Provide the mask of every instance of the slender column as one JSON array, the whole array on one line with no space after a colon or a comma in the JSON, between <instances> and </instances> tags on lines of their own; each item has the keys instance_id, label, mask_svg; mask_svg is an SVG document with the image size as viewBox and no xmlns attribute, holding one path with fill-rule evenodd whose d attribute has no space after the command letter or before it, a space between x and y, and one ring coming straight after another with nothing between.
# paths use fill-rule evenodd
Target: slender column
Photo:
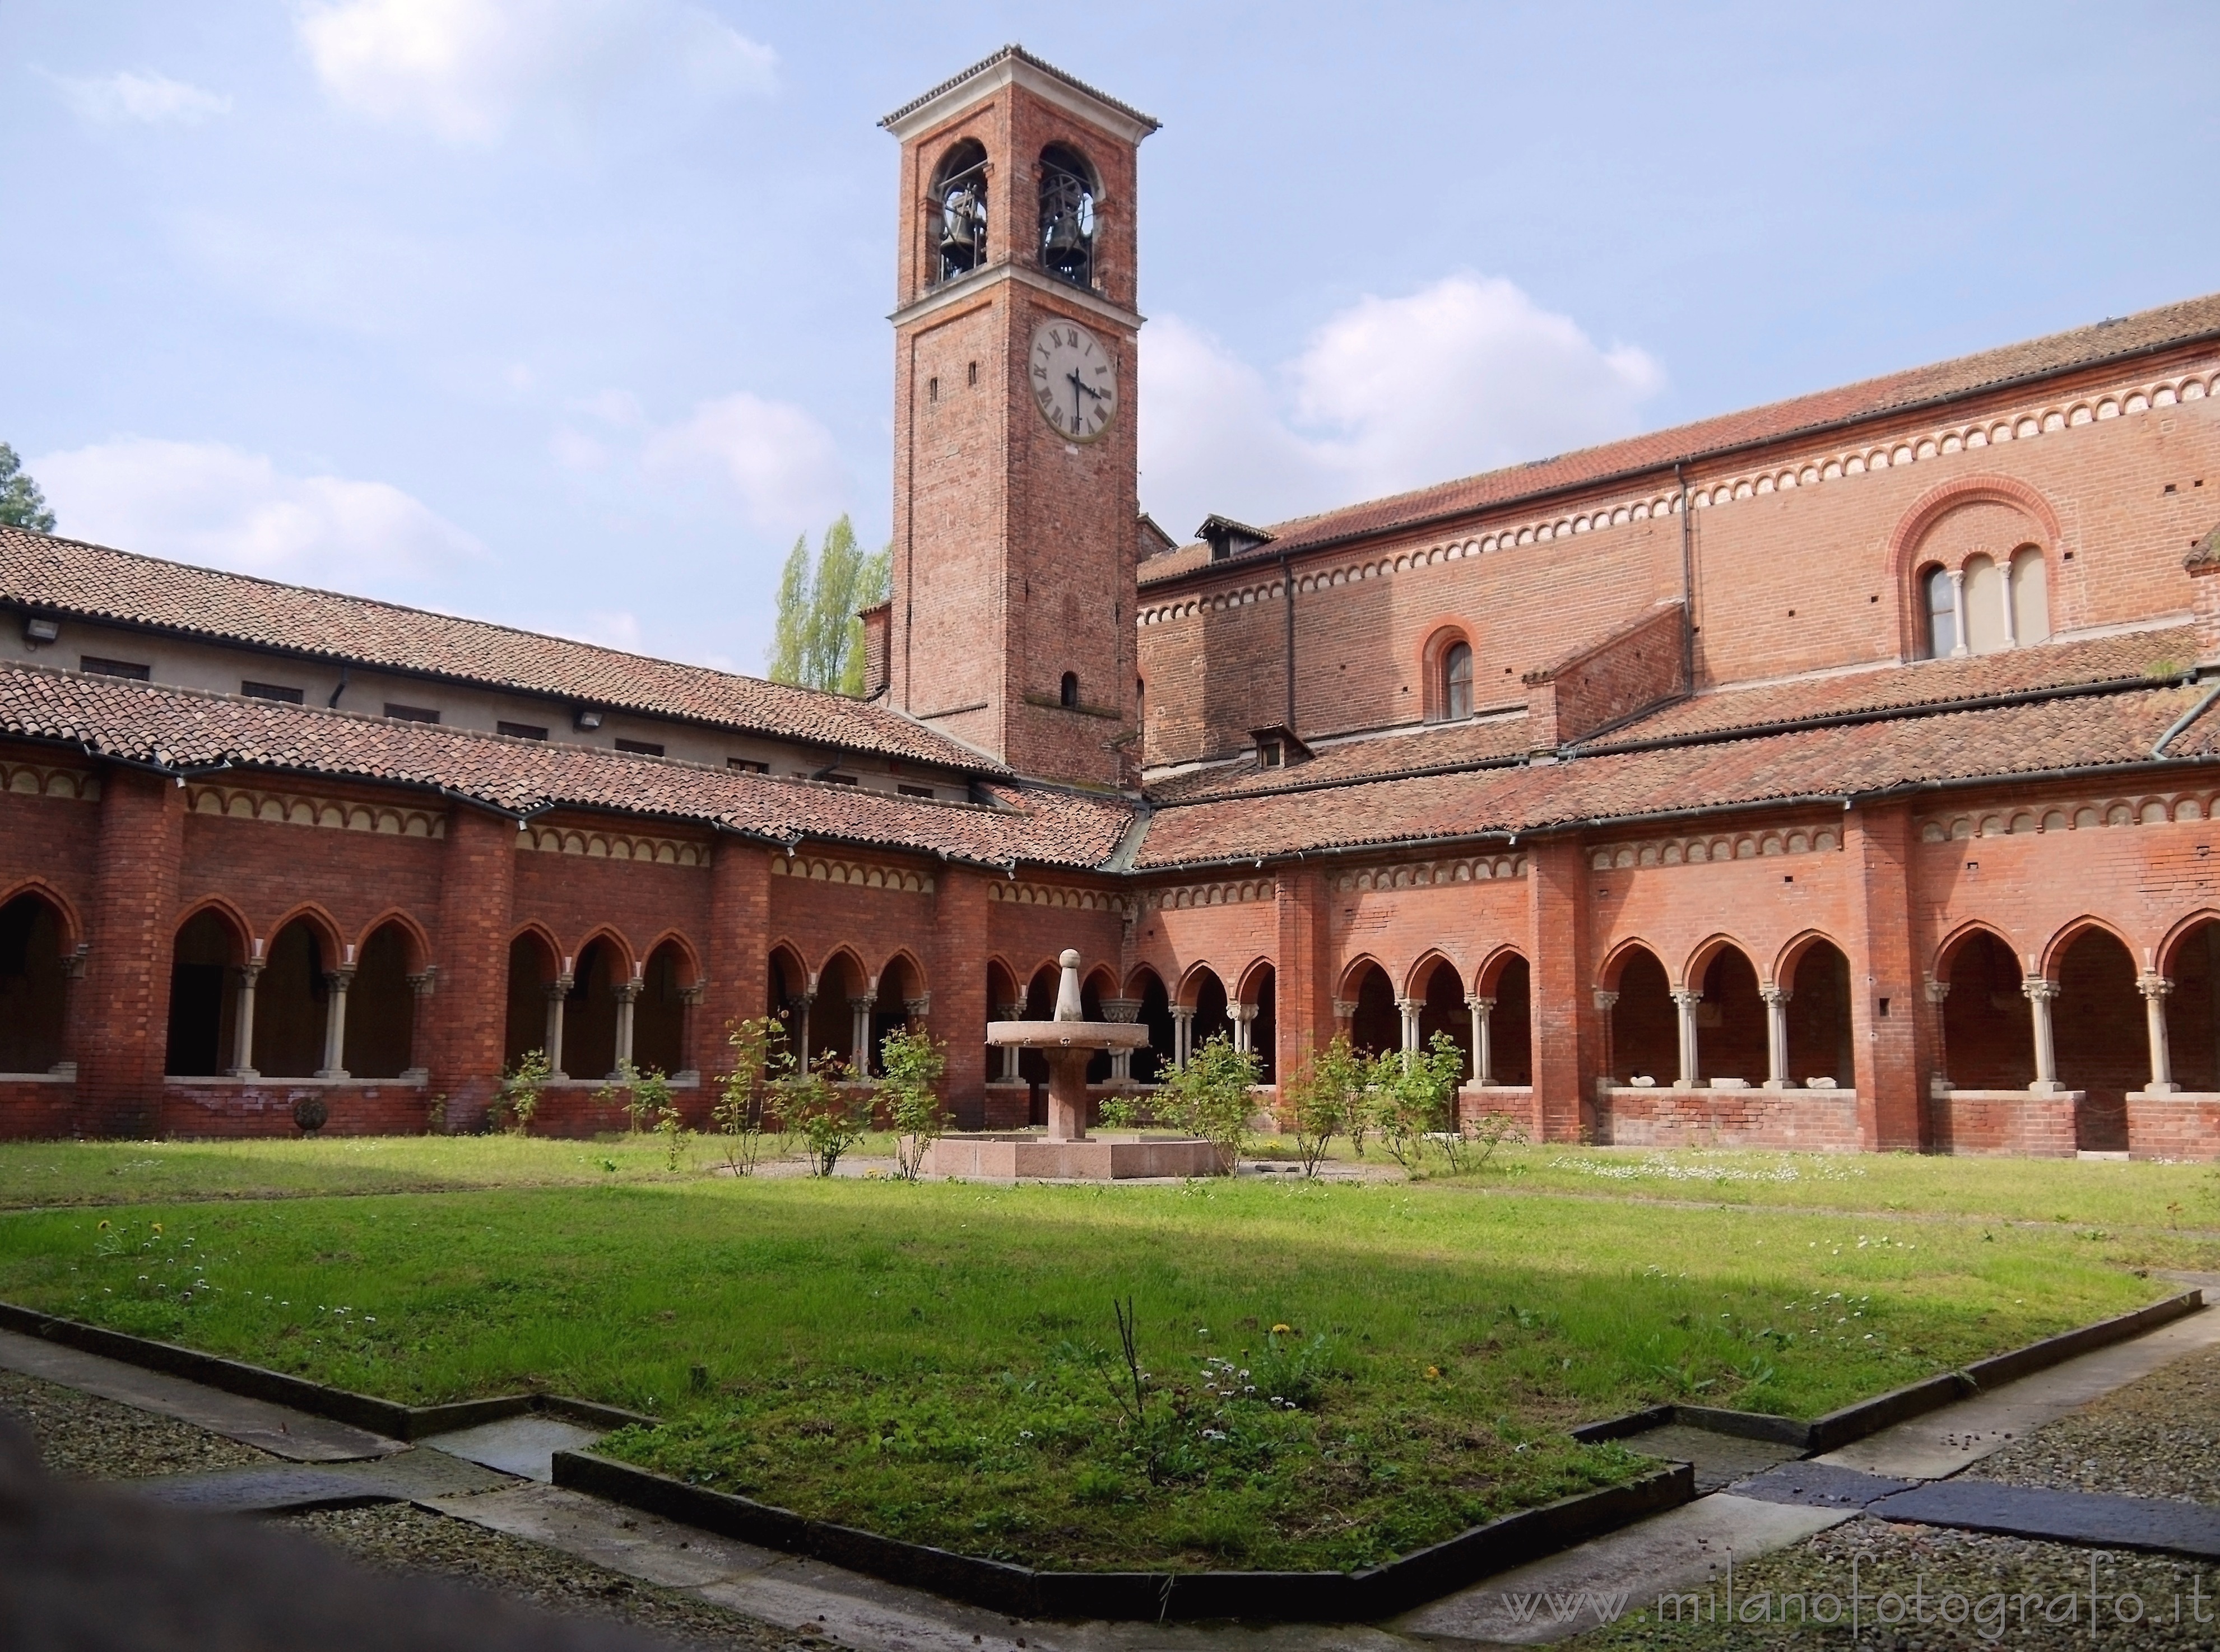
<instances>
[{"instance_id":1,"label":"slender column","mask_svg":"<svg viewBox=\"0 0 2220 1652\"><path fill-rule=\"evenodd\" d=\"M2175 1094L2179 1088L2173 1081L2165 1004L2175 984L2172 980L2153 973L2142 976L2137 985L2145 997L2151 1074L2146 1094Z\"/></svg>"},{"instance_id":2,"label":"slender column","mask_svg":"<svg viewBox=\"0 0 2220 1652\"><path fill-rule=\"evenodd\" d=\"M1952 569L1949 575L1952 595L1954 642L1951 657L1966 657L1969 652L1967 633L1968 629L1964 595L1964 576L1961 569Z\"/></svg>"},{"instance_id":3,"label":"slender column","mask_svg":"<svg viewBox=\"0 0 2220 1652\"><path fill-rule=\"evenodd\" d=\"M2023 991L2031 1003L2036 1078L2030 1089L2036 1094L2054 1094L2058 1090L2051 1005L2060 994L2060 984L2039 976L2024 980Z\"/></svg>"},{"instance_id":4,"label":"slender column","mask_svg":"<svg viewBox=\"0 0 2220 1652\"><path fill-rule=\"evenodd\" d=\"M644 982L639 976L615 984L613 990L616 1001L614 1049L614 1069L608 1077L620 1080L627 1076L634 1068L633 1054L635 1006L644 988Z\"/></svg>"},{"instance_id":5,"label":"slender column","mask_svg":"<svg viewBox=\"0 0 2220 1652\"><path fill-rule=\"evenodd\" d=\"M1013 1045L1004 1045L1000 1051L1001 1064L1001 1079L1005 1082L1017 1082L1020 1076L1021 1049ZM1025 1019L1026 1005L1021 1001L1000 1005L1000 1019L1016 1020Z\"/></svg>"},{"instance_id":6,"label":"slender column","mask_svg":"<svg viewBox=\"0 0 2220 1652\"><path fill-rule=\"evenodd\" d=\"M423 1083L429 1081L429 1069L418 1060L427 1013L427 1007L434 992L438 974L437 965L427 965L423 970L408 975L406 978L412 990L413 999L410 1044L410 1063L400 1075L398 1082L405 1083Z\"/></svg>"},{"instance_id":7,"label":"slender column","mask_svg":"<svg viewBox=\"0 0 2220 1652\"><path fill-rule=\"evenodd\" d=\"M259 1075L253 1063L254 1012L259 976L266 963L262 955L263 943L259 939L253 944L255 956L239 970L234 1032L234 1059L228 1075L249 1080Z\"/></svg>"},{"instance_id":8,"label":"slender column","mask_svg":"<svg viewBox=\"0 0 2220 1652\"><path fill-rule=\"evenodd\" d=\"M1678 1016L1680 1074L1675 1088L1686 1089L1698 1088L1699 1065L1698 1036L1695 1012L1704 995L1699 991L1675 990L1671 994Z\"/></svg>"},{"instance_id":9,"label":"slender column","mask_svg":"<svg viewBox=\"0 0 2220 1652\"><path fill-rule=\"evenodd\" d=\"M1250 1051L1253 1047L1253 1026L1259 1010L1256 1005L1236 1003L1230 1007L1234 1047L1240 1051Z\"/></svg>"},{"instance_id":10,"label":"slender column","mask_svg":"<svg viewBox=\"0 0 2220 1652\"><path fill-rule=\"evenodd\" d=\"M1194 1007L1187 1006L1174 1006L1171 1010L1174 1025L1174 1055L1173 1064L1175 1070L1183 1070L1192 1053Z\"/></svg>"},{"instance_id":11,"label":"slender column","mask_svg":"<svg viewBox=\"0 0 2220 1652\"><path fill-rule=\"evenodd\" d=\"M350 1075L343 1064L346 998L356 969L351 963L325 974L328 991L322 1065L314 1075L321 1079L344 1080ZM346 951L351 955L354 950L350 946Z\"/></svg>"},{"instance_id":12,"label":"slender column","mask_svg":"<svg viewBox=\"0 0 2220 1652\"><path fill-rule=\"evenodd\" d=\"M1612 1038L1613 1017L1612 1013L1619 996L1618 991L1598 988L1593 992L1593 1002L1600 1027L1603 1058L1601 1076L1597 1082L1606 1088L1616 1082L1616 1060Z\"/></svg>"},{"instance_id":13,"label":"slender column","mask_svg":"<svg viewBox=\"0 0 2220 1652\"><path fill-rule=\"evenodd\" d=\"M1471 1024L1474 1071L1474 1082L1481 1087L1494 1084L1492 1054L1492 1013L1496 1001L1491 997L1475 997L1467 1001Z\"/></svg>"},{"instance_id":14,"label":"slender column","mask_svg":"<svg viewBox=\"0 0 2220 1652\"><path fill-rule=\"evenodd\" d=\"M2013 595L2013 572L2008 559L1998 564L1999 595L2002 608L2003 633L2006 647L2016 646L2017 643Z\"/></svg>"},{"instance_id":15,"label":"slender column","mask_svg":"<svg viewBox=\"0 0 2220 1652\"><path fill-rule=\"evenodd\" d=\"M789 995L788 1001L789 1028L789 1049L799 1069L807 1069L817 1053L809 1048L810 1016L816 992L813 989Z\"/></svg>"},{"instance_id":16,"label":"slender column","mask_svg":"<svg viewBox=\"0 0 2220 1652\"><path fill-rule=\"evenodd\" d=\"M73 1051L77 1047L74 1039L80 999L79 983L84 980L90 951L90 943L81 943L62 962L65 984L63 1025L72 1040L64 1046ZM77 1059L73 1053L57 1061L48 1070L55 1077L75 1081L79 1068Z\"/></svg>"},{"instance_id":17,"label":"slender column","mask_svg":"<svg viewBox=\"0 0 2220 1652\"><path fill-rule=\"evenodd\" d=\"M1950 982L1929 977L1924 983L1924 995L1932 1010L1935 1032L1936 1065L1930 1084L1930 1098L1942 1099L1953 1086L1948 1074L1948 1059L1944 1006L1950 991Z\"/></svg>"},{"instance_id":18,"label":"slender column","mask_svg":"<svg viewBox=\"0 0 2220 1652\"><path fill-rule=\"evenodd\" d=\"M851 1037L855 1073L858 1077L866 1076L873 1070L873 1050L871 1047L872 1016L877 1000L874 994L851 995L849 1001L851 1013Z\"/></svg>"},{"instance_id":19,"label":"slender column","mask_svg":"<svg viewBox=\"0 0 2220 1652\"><path fill-rule=\"evenodd\" d=\"M1129 1025L1137 1022L1141 1001L1132 999L1107 999L1102 1001L1102 1010L1107 1019L1113 1023ZM1113 1082L1125 1083L1132 1081L1131 1063L1133 1051L1129 1049L1113 1049L1111 1052L1111 1079Z\"/></svg>"},{"instance_id":20,"label":"slender column","mask_svg":"<svg viewBox=\"0 0 2220 1652\"><path fill-rule=\"evenodd\" d=\"M683 1068L675 1076L699 1081L702 1070L701 1058L695 1044L702 1007L708 994L708 982L699 982L679 990L682 1009L681 1047Z\"/></svg>"},{"instance_id":21,"label":"slender column","mask_svg":"<svg viewBox=\"0 0 2220 1652\"><path fill-rule=\"evenodd\" d=\"M544 1054L550 1068L551 1079L564 1079L569 1076L563 1066L564 1020L565 1001L574 984L573 977L565 970L545 988L548 1007L546 1011Z\"/></svg>"},{"instance_id":22,"label":"slender column","mask_svg":"<svg viewBox=\"0 0 2220 1652\"><path fill-rule=\"evenodd\" d=\"M1761 989L1761 995L1766 1005L1768 1028L1768 1075L1765 1088L1777 1089L1790 1088L1788 1075L1787 1007L1793 994L1791 989L1770 985Z\"/></svg>"},{"instance_id":23,"label":"slender column","mask_svg":"<svg viewBox=\"0 0 2220 1652\"><path fill-rule=\"evenodd\" d=\"M1419 1019L1423 1007L1422 1001L1402 997L1395 1001L1401 1019L1401 1049L1407 1067L1419 1049Z\"/></svg>"}]
</instances>

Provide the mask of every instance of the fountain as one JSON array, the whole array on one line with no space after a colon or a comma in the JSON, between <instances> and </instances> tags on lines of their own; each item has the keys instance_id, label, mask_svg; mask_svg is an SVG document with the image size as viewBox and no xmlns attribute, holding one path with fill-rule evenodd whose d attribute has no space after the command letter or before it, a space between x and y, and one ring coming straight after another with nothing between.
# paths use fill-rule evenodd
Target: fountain
<instances>
[{"instance_id":1,"label":"fountain","mask_svg":"<svg viewBox=\"0 0 2220 1652\"><path fill-rule=\"evenodd\" d=\"M1061 978L1052 1019L990 1022L986 1032L988 1045L1040 1050L1050 1069L1046 1132L965 1133L942 1137L932 1144L925 1167L932 1174L954 1176L1090 1180L1213 1175L1222 1172L1216 1148L1200 1138L1143 1138L1131 1135L1089 1137L1087 1126L1088 1096L1085 1069L1098 1050L1144 1048L1149 1042L1148 1029L1135 1023L1091 1022L1084 1019L1077 951L1066 949L1060 956Z\"/></svg>"}]
</instances>

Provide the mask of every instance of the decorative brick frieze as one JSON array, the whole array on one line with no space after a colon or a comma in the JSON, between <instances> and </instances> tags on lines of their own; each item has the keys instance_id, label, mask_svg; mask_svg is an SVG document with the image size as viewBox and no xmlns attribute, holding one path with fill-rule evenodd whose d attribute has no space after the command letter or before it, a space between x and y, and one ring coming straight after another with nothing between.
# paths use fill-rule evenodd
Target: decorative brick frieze
<instances>
[{"instance_id":1,"label":"decorative brick frieze","mask_svg":"<svg viewBox=\"0 0 2220 1652\"><path fill-rule=\"evenodd\" d=\"M64 766L20 762L0 763L0 791L23 795L52 797L97 802L101 795L100 776L93 771Z\"/></svg>"},{"instance_id":2,"label":"decorative brick frieze","mask_svg":"<svg viewBox=\"0 0 2220 1652\"><path fill-rule=\"evenodd\" d=\"M1065 885L1055 885L1018 880L1006 880L987 883L988 900L997 902L1075 910L1114 912L1123 915L1132 911L1132 900L1115 892Z\"/></svg>"},{"instance_id":3,"label":"decorative brick frieze","mask_svg":"<svg viewBox=\"0 0 2220 1652\"><path fill-rule=\"evenodd\" d=\"M1526 876L1527 857L1522 853L1490 856L1484 855L1359 870L1340 873L1333 883L1337 892L1357 893L1428 888L1495 880L1519 879Z\"/></svg>"},{"instance_id":4,"label":"decorative brick frieze","mask_svg":"<svg viewBox=\"0 0 2220 1652\"><path fill-rule=\"evenodd\" d=\"M1920 841L1930 844L1981 838L2212 819L2220 805L2220 790L2203 789L2147 793L2103 799L1968 810L1921 819Z\"/></svg>"},{"instance_id":5,"label":"decorative brick frieze","mask_svg":"<svg viewBox=\"0 0 2220 1652\"><path fill-rule=\"evenodd\" d=\"M187 807L191 814L427 839L443 838L446 834L446 811L390 805L374 805L352 800L204 783L186 787Z\"/></svg>"},{"instance_id":6,"label":"decorative brick frieze","mask_svg":"<svg viewBox=\"0 0 2220 1652\"><path fill-rule=\"evenodd\" d=\"M1278 883L1272 876L1257 877L1167 887L1144 891L1139 898L1142 911L1180 910L1207 907L1235 905L1275 900Z\"/></svg>"},{"instance_id":7,"label":"decorative brick frieze","mask_svg":"<svg viewBox=\"0 0 2220 1652\"><path fill-rule=\"evenodd\" d=\"M602 829L564 826L535 826L519 835L519 849L614 860L625 860L699 868L711 863L713 848L707 843L675 838L640 835Z\"/></svg>"},{"instance_id":8,"label":"decorative brick frieze","mask_svg":"<svg viewBox=\"0 0 2220 1652\"><path fill-rule=\"evenodd\" d=\"M1590 866L1596 870L1706 863L1780 855L1838 851L1843 845L1839 828L1824 826L1687 834L1600 845L1589 853Z\"/></svg>"},{"instance_id":9,"label":"decorative brick frieze","mask_svg":"<svg viewBox=\"0 0 2220 1652\"><path fill-rule=\"evenodd\" d=\"M772 876L924 895L934 894L937 883L932 875L892 864L847 861L826 857L800 855L793 857L774 856L770 863Z\"/></svg>"}]
</instances>

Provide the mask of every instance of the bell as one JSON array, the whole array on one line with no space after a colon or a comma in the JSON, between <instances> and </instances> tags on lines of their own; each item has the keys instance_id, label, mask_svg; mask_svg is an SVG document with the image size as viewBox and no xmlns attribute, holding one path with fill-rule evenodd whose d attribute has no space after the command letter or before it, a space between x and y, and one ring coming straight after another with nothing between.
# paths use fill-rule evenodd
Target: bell
<instances>
[{"instance_id":1,"label":"bell","mask_svg":"<svg viewBox=\"0 0 2220 1652\"><path fill-rule=\"evenodd\" d=\"M1086 248L1086 237L1079 223L1077 213L1060 210L1050 221L1045 234L1045 252L1053 259L1059 253L1069 255L1083 252Z\"/></svg>"},{"instance_id":2,"label":"bell","mask_svg":"<svg viewBox=\"0 0 2220 1652\"><path fill-rule=\"evenodd\" d=\"M945 252L968 253L976 251L982 215L976 195L968 188L954 193L944 203L941 246Z\"/></svg>"}]
</instances>

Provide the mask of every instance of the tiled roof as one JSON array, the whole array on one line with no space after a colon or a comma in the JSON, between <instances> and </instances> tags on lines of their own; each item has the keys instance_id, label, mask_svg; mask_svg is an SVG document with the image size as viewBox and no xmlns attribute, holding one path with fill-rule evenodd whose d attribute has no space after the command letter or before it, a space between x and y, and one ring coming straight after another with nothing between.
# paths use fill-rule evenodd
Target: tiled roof
<instances>
[{"instance_id":1,"label":"tiled roof","mask_svg":"<svg viewBox=\"0 0 2220 1652\"><path fill-rule=\"evenodd\" d=\"M1310 760L1283 768L1260 769L1253 751L1238 760L1171 776L1146 788L1151 801L1165 805L1213 797L1292 789L1354 779L1500 762L1521 756L1528 750L1528 721L1522 714L1485 721L1434 724L1319 746Z\"/></svg>"},{"instance_id":2,"label":"tiled roof","mask_svg":"<svg viewBox=\"0 0 2220 1652\"><path fill-rule=\"evenodd\" d=\"M291 654L460 682L929 764L970 773L1003 773L993 761L882 706L706 668L674 663L489 623L159 559L0 526L0 599L60 616L117 621L215 641L265 647Z\"/></svg>"},{"instance_id":3,"label":"tiled roof","mask_svg":"<svg viewBox=\"0 0 2220 1652\"><path fill-rule=\"evenodd\" d=\"M999 864L1014 861L1085 869L1108 860L1133 819L1130 803L1012 782L988 788L1005 807L964 807L903 798L863 789L783 780L590 748L515 739L469 731L13 665L0 667L0 734L80 746L96 755L186 772L228 767L434 788L518 815L566 807L612 810L783 839L826 838Z\"/></svg>"},{"instance_id":4,"label":"tiled roof","mask_svg":"<svg viewBox=\"0 0 2220 1652\"><path fill-rule=\"evenodd\" d=\"M1049 63L1013 42L895 109L878 123L882 128L890 128L914 111L1007 59L1021 61L1155 131L1162 127L1159 122Z\"/></svg>"},{"instance_id":5,"label":"tiled roof","mask_svg":"<svg viewBox=\"0 0 2220 1652\"><path fill-rule=\"evenodd\" d=\"M1369 782L1278 797L1225 799L1156 810L1134 870L1494 832L1524 832L1690 810L1863 795L1920 786L2149 762L2152 745L2176 718L2196 705L2203 691L2188 683L1772 734L1710 744L1585 757L1558 764ZM2220 726L2209 717L2168 745L2167 760L2220 756Z\"/></svg>"},{"instance_id":6,"label":"tiled roof","mask_svg":"<svg viewBox=\"0 0 2220 1652\"><path fill-rule=\"evenodd\" d=\"M1723 689L1681 701L1584 744L1584 749L1597 752L1651 741L1687 739L2052 690L2167 679L2196 664L2199 651L2194 628L2179 627L2018 648L1980 657L1915 662L1879 669Z\"/></svg>"},{"instance_id":7,"label":"tiled roof","mask_svg":"<svg viewBox=\"0 0 2220 1652\"><path fill-rule=\"evenodd\" d=\"M1213 564L1207 547L1197 545L1147 560L1140 572L1144 586L1203 568L1267 560L1348 538L1392 531L1622 476L1669 469L1674 464L2098 365L2107 361L2220 335L2220 295L2212 295L2079 328L1541 460L1484 473L1275 525L1269 546Z\"/></svg>"}]
</instances>

